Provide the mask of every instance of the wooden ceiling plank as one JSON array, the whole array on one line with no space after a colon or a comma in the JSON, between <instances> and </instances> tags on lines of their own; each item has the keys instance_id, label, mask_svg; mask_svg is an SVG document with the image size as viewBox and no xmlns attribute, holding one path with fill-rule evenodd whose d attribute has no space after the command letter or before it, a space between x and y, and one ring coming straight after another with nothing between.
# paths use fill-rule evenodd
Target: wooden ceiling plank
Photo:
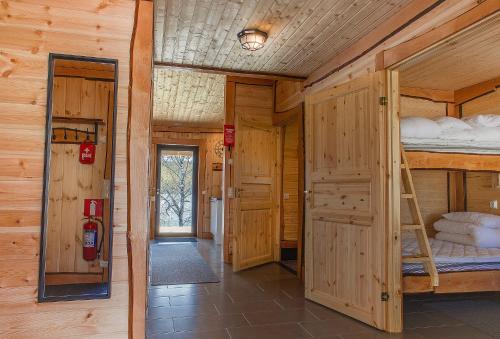
<instances>
[{"instance_id":1,"label":"wooden ceiling plank","mask_svg":"<svg viewBox=\"0 0 500 339\"><path fill-rule=\"evenodd\" d=\"M197 8L197 0L181 0L181 8L179 20L179 24L176 35L177 39L177 45L173 56L172 61L177 63L181 63L186 52L186 48L193 20Z\"/></svg>"},{"instance_id":2,"label":"wooden ceiling plank","mask_svg":"<svg viewBox=\"0 0 500 339\"><path fill-rule=\"evenodd\" d=\"M155 2L154 21L154 61L161 58L163 42L163 34L165 30L165 22L166 4L166 0L158 0Z\"/></svg>"},{"instance_id":3,"label":"wooden ceiling plank","mask_svg":"<svg viewBox=\"0 0 500 339\"><path fill-rule=\"evenodd\" d=\"M212 6L212 0L196 0L196 6L192 21L190 28L188 37L186 45L186 50L181 61L183 63L188 64L192 64L199 44L201 39L202 33L204 32L209 13Z\"/></svg>"},{"instance_id":4,"label":"wooden ceiling plank","mask_svg":"<svg viewBox=\"0 0 500 339\"><path fill-rule=\"evenodd\" d=\"M269 64L266 64L267 69L276 67L276 64L281 64L286 62L286 56L290 54L290 50L303 50L303 49L307 43L308 37L314 36L314 32L318 30L317 26L321 23L330 21L331 19L330 15L336 11L334 11L341 2L335 2L324 0L317 6L314 9L302 24L296 29L292 33L281 47L268 59L273 63ZM301 76L308 75L305 73L300 73Z\"/></svg>"},{"instance_id":5,"label":"wooden ceiling plank","mask_svg":"<svg viewBox=\"0 0 500 339\"><path fill-rule=\"evenodd\" d=\"M231 2L226 4L225 8L218 26L212 39L211 38L211 43L207 51L204 59L202 65L208 66L212 66L215 61L219 51L223 44L229 33L229 30L239 11L242 5L238 3Z\"/></svg>"},{"instance_id":6,"label":"wooden ceiling plank","mask_svg":"<svg viewBox=\"0 0 500 339\"><path fill-rule=\"evenodd\" d=\"M230 53L233 48L239 48L239 57L243 58L250 57L251 53L241 48L237 36L238 32L245 28L258 28L255 23L255 18L262 20L262 18L276 0L260 0L256 6L249 2L246 6L242 6L231 26L228 32L228 39L225 40L217 54L215 61L213 64L216 67L226 67L226 62Z\"/></svg>"},{"instance_id":7,"label":"wooden ceiling plank","mask_svg":"<svg viewBox=\"0 0 500 339\"><path fill-rule=\"evenodd\" d=\"M321 1L322 0L313 0L306 2L299 0L295 0L296 6L302 6L299 11L289 22L286 26L274 40L271 44L265 46L260 55L260 58L256 60L251 69L255 71L265 69L265 67L274 56L274 55L286 42L293 33L298 30L311 14Z\"/></svg>"},{"instance_id":8,"label":"wooden ceiling plank","mask_svg":"<svg viewBox=\"0 0 500 339\"><path fill-rule=\"evenodd\" d=\"M266 41L266 46L269 46L273 44L275 39L279 36L283 29L291 22L290 18L293 18L297 14L301 7L297 4L296 0L291 0L284 2L274 2L273 6L268 10L268 15L255 27L267 33L268 37ZM262 49L254 52L245 51L239 44L235 44L228 57L224 65L226 68L241 69L254 69L253 67L255 63L262 59L262 55L266 49ZM240 56L245 55L245 57Z\"/></svg>"},{"instance_id":9,"label":"wooden ceiling plank","mask_svg":"<svg viewBox=\"0 0 500 339\"><path fill-rule=\"evenodd\" d=\"M164 29L162 45L162 60L167 60L172 61L175 51L177 44L177 34L179 23L181 8L181 0L166 0L165 14Z\"/></svg>"},{"instance_id":10,"label":"wooden ceiling plank","mask_svg":"<svg viewBox=\"0 0 500 339\"><path fill-rule=\"evenodd\" d=\"M398 11L402 9L406 3L395 5L391 2L386 2L383 6L372 8L372 12L368 14L367 18L371 18L372 20L369 28L359 24L352 24L350 29L345 29L344 35L344 39L338 39L333 34L330 38L326 38L322 48L325 51L336 51L327 59L329 60L333 58L340 52L350 48L367 34L367 32L371 32L385 22ZM316 53L311 55L311 57L307 62L310 66L311 72L324 64L325 62L324 58L321 53ZM299 65L294 65L294 67L300 67L300 63Z\"/></svg>"},{"instance_id":11,"label":"wooden ceiling plank","mask_svg":"<svg viewBox=\"0 0 500 339\"><path fill-rule=\"evenodd\" d=\"M307 64L306 72L310 73L313 70L311 62L311 57L315 55L318 57L322 56L324 58L325 53L329 55L337 50L330 48L324 48L325 43L332 37L338 41L345 39L343 32L349 32L357 27L364 27L364 23L368 22L367 17L374 12L373 2L371 1L361 5L358 3L354 2L339 15L338 20L332 21L326 28L321 31L305 46L303 51L298 52L292 56L290 62L282 65L280 71L285 72L289 72L299 65ZM358 25L350 25L352 21L360 22ZM352 27L347 30L344 29L349 25ZM380 11L386 11L383 6ZM319 53L315 52L318 50L322 52ZM314 46L314 48L309 48L309 46Z\"/></svg>"},{"instance_id":12,"label":"wooden ceiling plank","mask_svg":"<svg viewBox=\"0 0 500 339\"><path fill-rule=\"evenodd\" d=\"M216 0L212 2L212 3L205 27L204 31L202 33L202 37L197 48L197 52L194 57L192 64L197 65L201 65L205 59L208 50L211 45L215 35L218 26L223 14L225 7L225 1L221 0Z\"/></svg>"}]
</instances>

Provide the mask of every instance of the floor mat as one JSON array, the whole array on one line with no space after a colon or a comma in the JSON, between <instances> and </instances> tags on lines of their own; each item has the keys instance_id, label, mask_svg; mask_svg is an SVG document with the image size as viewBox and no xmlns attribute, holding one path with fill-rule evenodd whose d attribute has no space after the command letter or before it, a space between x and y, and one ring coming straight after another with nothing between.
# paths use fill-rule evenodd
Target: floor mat
<instances>
[{"instance_id":1,"label":"floor mat","mask_svg":"<svg viewBox=\"0 0 500 339\"><path fill-rule=\"evenodd\" d=\"M202 258L194 244L188 243L156 243L151 245L151 285L189 284L213 282L219 282L219 278L215 274L204 259Z\"/></svg>"}]
</instances>

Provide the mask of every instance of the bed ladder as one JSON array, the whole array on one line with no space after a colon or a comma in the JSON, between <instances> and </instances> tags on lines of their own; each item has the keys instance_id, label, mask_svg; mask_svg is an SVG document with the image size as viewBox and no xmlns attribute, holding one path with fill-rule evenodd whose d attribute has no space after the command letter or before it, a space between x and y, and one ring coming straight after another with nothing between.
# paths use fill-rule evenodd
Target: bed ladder
<instances>
[{"instance_id":1,"label":"bed ladder","mask_svg":"<svg viewBox=\"0 0 500 339\"><path fill-rule=\"evenodd\" d=\"M430 277L432 286L435 287L439 285L438 273L433 259L431 250L424 223L417 198L411 173L403 146L401 144L401 176L403 189L400 197L408 200L410 211L414 221L414 224L407 225L403 224L401 226L401 231L415 231L417 241L421 254L409 256L403 256L402 261L404 263L421 263Z\"/></svg>"}]
</instances>

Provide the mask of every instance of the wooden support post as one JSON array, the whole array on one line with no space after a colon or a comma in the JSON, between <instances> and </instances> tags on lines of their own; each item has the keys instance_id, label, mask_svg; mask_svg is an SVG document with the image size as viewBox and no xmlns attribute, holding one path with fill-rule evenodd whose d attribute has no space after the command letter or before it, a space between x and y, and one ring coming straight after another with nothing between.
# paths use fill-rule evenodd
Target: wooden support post
<instances>
[{"instance_id":1,"label":"wooden support post","mask_svg":"<svg viewBox=\"0 0 500 339\"><path fill-rule=\"evenodd\" d=\"M136 0L136 10L134 27L131 44L129 99L128 134L128 173L127 184L128 203L127 208L128 212L127 241L129 269L129 338L145 338L146 326L145 327L148 256L149 206L148 178L149 174L151 99L152 52L153 34L153 1Z\"/></svg>"}]
</instances>

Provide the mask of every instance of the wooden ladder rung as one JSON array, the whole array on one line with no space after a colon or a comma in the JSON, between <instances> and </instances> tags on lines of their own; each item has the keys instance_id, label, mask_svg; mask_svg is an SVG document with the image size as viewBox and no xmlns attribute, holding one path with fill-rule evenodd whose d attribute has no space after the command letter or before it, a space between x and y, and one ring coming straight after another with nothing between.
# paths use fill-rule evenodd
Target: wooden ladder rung
<instances>
[{"instance_id":1,"label":"wooden ladder rung","mask_svg":"<svg viewBox=\"0 0 500 339\"><path fill-rule=\"evenodd\" d=\"M403 224L402 226L401 224L401 229L404 230L414 230L425 229L425 227L424 225L416 224Z\"/></svg>"},{"instance_id":2,"label":"wooden ladder rung","mask_svg":"<svg viewBox=\"0 0 500 339\"><path fill-rule=\"evenodd\" d=\"M431 261L431 258L427 256L405 256L402 259L404 264L405 263L426 263Z\"/></svg>"},{"instance_id":3,"label":"wooden ladder rung","mask_svg":"<svg viewBox=\"0 0 500 339\"><path fill-rule=\"evenodd\" d=\"M413 199L414 195L410 193L402 193L401 196L401 198L406 199Z\"/></svg>"}]
</instances>

